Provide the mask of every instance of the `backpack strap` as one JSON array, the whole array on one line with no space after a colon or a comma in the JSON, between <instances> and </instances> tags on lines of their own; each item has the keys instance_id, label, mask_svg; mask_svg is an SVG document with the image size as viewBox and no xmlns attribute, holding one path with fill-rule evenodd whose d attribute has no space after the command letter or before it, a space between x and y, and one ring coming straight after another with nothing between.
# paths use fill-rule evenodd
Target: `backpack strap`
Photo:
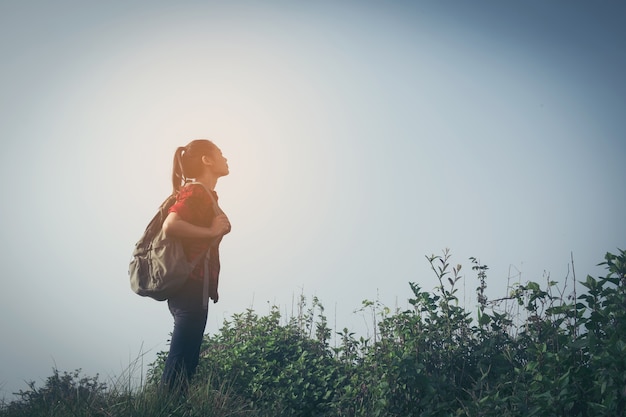
<instances>
[{"instance_id":1,"label":"backpack strap","mask_svg":"<svg viewBox=\"0 0 626 417\"><path fill-rule=\"evenodd\" d=\"M206 255L204 258L204 269L203 292L203 308L208 310L209 304L209 295L210 273L210 269L209 265L210 253L208 249Z\"/></svg>"}]
</instances>

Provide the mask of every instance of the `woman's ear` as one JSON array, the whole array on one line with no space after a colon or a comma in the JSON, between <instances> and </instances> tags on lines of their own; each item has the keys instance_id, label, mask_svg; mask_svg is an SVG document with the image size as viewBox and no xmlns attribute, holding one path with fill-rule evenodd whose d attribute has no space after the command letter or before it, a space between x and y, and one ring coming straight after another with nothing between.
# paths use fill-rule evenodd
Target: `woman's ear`
<instances>
[{"instance_id":1,"label":"woman's ear","mask_svg":"<svg viewBox=\"0 0 626 417\"><path fill-rule=\"evenodd\" d=\"M204 155L203 154L202 159L203 164L210 166L214 165L213 164L213 160L210 156L206 155Z\"/></svg>"}]
</instances>

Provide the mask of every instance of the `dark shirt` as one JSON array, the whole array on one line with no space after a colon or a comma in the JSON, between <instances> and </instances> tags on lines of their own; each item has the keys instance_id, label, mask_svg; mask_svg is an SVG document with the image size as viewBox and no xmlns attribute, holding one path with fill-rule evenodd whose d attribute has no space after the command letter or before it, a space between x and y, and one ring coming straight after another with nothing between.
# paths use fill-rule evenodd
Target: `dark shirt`
<instances>
[{"instance_id":1,"label":"dark shirt","mask_svg":"<svg viewBox=\"0 0 626 417\"><path fill-rule=\"evenodd\" d=\"M169 210L178 214L182 220L198 226L209 227L216 215L216 208L213 201L207 192L212 192L216 203L218 199L217 194L213 191L208 191L200 184L188 184L179 191L177 196L177 200ZM191 262L199 256L203 256L208 247L209 251L209 297L217 303L218 297L217 289L219 280L220 263L219 258L219 248L220 238L211 240L198 238L181 238L184 251L188 261ZM204 261L200 260L190 276L190 279L199 280L204 280Z\"/></svg>"}]
</instances>

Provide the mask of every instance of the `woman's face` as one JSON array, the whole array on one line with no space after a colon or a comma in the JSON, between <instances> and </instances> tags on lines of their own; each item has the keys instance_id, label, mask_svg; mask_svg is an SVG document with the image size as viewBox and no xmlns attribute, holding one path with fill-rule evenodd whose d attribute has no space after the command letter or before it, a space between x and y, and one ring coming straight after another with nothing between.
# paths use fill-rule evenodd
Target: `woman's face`
<instances>
[{"instance_id":1,"label":"woman's face","mask_svg":"<svg viewBox=\"0 0 626 417\"><path fill-rule=\"evenodd\" d=\"M214 174L218 177L225 176L229 174L229 168L227 163L227 159L223 156L221 151L219 148L213 152L212 158L213 162L211 168Z\"/></svg>"}]
</instances>

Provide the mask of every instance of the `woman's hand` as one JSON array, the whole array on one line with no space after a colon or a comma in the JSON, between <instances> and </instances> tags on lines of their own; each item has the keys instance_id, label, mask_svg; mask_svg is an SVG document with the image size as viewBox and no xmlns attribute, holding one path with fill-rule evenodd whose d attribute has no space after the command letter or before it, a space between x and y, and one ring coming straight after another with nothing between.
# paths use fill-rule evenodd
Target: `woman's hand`
<instances>
[{"instance_id":1,"label":"woman's hand","mask_svg":"<svg viewBox=\"0 0 626 417\"><path fill-rule=\"evenodd\" d=\"M211 233L213 237L222 236L230 232L231 228L230 222L225 214L222 214L215 217L210 227Z\"/></svg>"}]
</instances>

